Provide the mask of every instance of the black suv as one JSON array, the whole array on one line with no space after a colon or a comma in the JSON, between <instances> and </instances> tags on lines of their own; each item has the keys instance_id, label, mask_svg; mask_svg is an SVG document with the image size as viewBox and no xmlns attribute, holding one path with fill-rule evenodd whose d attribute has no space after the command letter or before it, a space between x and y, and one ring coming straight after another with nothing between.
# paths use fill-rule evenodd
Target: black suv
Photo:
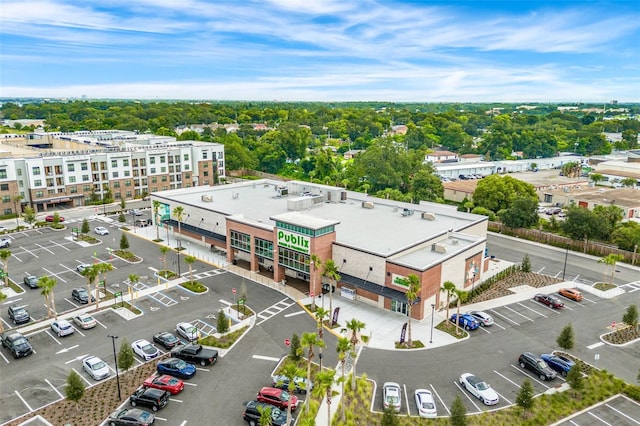
<instances>
[{"instance_id":1,"label":"black suv","mask_svg":"<svg viewBox=\"0 0 640 426\"><path fill-rule=\"evenodd\" d=\"M530 370L540 377L541 380L552 380L556 378L556 372L549 367L546 362L539 357L530 352L526 352L521 354L518 360L519 364L521 368L525 368Z\"/></svg>"},{"instance_id":2,"label":"black suv","mask_svg":"<svg viewBox=\"0 0 640 426\"><path fill-rule=\"evenodd\" d=\"M135 406L140 405L150 407L154 412L167 405L170 396L170 392L154 388L146 388L142 387L135 391L129 398L130 404L135 407Z\"/></svg>"},{"instance_id":3,"label":"black suv","mask_svg":"<svg viewBox=\"0 0 640 426\"><path fill-rule=\"evenodd\" d=\"M72 299L82 304L87 304L89 303L89 299L88 292L85 288L79 287L77 288L72 289ZM95 297L92 296L91 299L92 302L95 302Z\"/></svg>"},{"instance_id":4,"label":"black suv","mask_svg":"<svg viewBox=\"0 0 640 426\"><path fill-rule=\"evenodd\" d=\"M23 281L25 285L32 289L37 289L38 287L38 277L34 276L26 276Z\"/></svg>"},{"instance_id":5,"label":"black suv","mask_svg":"<svg viewBox=\"0 0 640 426\"><path fill-rule=\"evenodd\" d=\"M25 357L33 353L33 350L31 345L27 338L18 332L8 332L4 335L0 337L1 342L2 340L2 346L8 349L12 354L15 359L22 357Z\"/></svg>"},{"instance_id":6,"label":"black suv","mask_svg":"<svg viewBox=\"0 0 640 426\"><path fill-rule=\"evenodd\" d=\"M8 314L10 319L12 319L13 323L17 325L18 324L22 324L30 322L30 316L28 312L24 307L20 306L10 306L8 309Z\"/></svg>"},{"instance_id":7,"label":"black suv","mask_svg":"<svg viewBox=\"0 0 640 426\"><path fill-rule=\"evenodd\" d=\"M256 401L254 400L247 403L245 411L242 418L252 426L260 424L261 411L270 410L271 418L271 425L278 426L286 425L287 414L278 408L267 403Z\"/></svg>"}]
</instances>

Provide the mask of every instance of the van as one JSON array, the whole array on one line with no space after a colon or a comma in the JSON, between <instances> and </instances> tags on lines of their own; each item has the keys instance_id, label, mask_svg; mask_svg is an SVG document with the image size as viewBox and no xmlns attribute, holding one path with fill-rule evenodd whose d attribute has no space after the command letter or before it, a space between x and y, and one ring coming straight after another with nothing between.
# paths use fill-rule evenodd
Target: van
<instances>
[{"instance_id":1,"label":"van","mask_svg":"<svg viewBox=\"0 0 640 426\"><path fill-rule=\"evenodd\" d=\"M141 387L132 394L129 399L130 403L133 407L140 405L150 407L154 411L155 411L166 406L169 400L170 393L171 392L154 388L149 388Z\"/></svg>"}]
</instances>

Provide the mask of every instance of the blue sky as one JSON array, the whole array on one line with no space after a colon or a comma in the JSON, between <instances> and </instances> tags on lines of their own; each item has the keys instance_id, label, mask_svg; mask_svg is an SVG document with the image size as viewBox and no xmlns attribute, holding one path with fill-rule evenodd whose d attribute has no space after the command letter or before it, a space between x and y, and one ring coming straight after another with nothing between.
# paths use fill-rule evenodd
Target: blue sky
<instances>
[{"instance_id":1,"label":"blue sky","mask_svg":"<svg viewBox=\"0 0 640 426\"><path fill-rule=\"evenodd\" d=\"M640 1L558 1L425 1L305 0L3 0L0 9L0 97L71 97L108 98L314 101L481 102L501 101L518 102L604 102L615 99L621 102L640 102Z\"/></svg>"}]
</instances>

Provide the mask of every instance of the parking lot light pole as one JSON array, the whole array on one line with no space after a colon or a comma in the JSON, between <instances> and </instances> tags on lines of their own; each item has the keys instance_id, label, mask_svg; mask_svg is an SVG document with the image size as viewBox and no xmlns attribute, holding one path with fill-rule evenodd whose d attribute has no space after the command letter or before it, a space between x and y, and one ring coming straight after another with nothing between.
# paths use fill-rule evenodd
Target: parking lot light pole
<instances>
[{"instance_id":1,"label":"parking lot light pole","mask_svg":"<svg viewBox=\"0 0 640 426\"><path fill-rule=\"evenodd\" d=\"M434 316L435 304L431 304L432 311L431 318L431 329L430 342L428 343L432 343L433 341L433 336L434 320Z\"/></svg>"},{"instance_id":2,"label":"parking lot light pole","mask_svg":"<svg viewBox=\"0 0 640 426\"><path fill-rule=\"evenodd\" d=\"M181 240L179 239L177 239L177 250L176 248L177 254L177 261L178 277L182 276L181 275L180 266L180 258L181 244Z\"/></svg>"},{"instance_id":3,"label":"parking lot light pole","mask_svg":"<svg viewBox=\"0 0 640 426\"><path fill-rule=\"evenodd\" d=\"M136 233L135 218L135 213L132 209L131 212L132 218L132 222L134 233L134 234Z\"/></svg>"},{"instance_id":4,"label":"parking lot light pole","mask_svg":"<svg viewBox=\"0 0 640 426\"><path fill-rule=\"evenodd\" d=\"M119 377L119 372L116 353L115 340L119 337L112 335L108 335L112 340L113 351L115 366L116 375L118 392L118 400L120 401L122 400L121 395L121 391Z\"/></svg>"},{"instance_id":5,"label":"parking lot light pole","mask_svg":"<svg viewBox=\"0 0 640 426\"><path fill-rule=\"evenodd\" d=\"M565 277L567 262L569 247L569 246L567 243L566 249L564 262L562 278L564 281Z\"/></svg>"}]
</instances>

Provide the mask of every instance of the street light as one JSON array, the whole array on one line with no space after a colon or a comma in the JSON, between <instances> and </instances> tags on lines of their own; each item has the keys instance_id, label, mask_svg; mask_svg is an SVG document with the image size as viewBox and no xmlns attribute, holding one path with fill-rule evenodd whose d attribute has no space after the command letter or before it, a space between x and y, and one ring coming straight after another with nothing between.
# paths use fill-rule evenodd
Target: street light
<instances>
[{"instance_id":1,"label":"street light","mask_svg":"<svg viewBox=\"0 0 640 426\"><path fill-rule=\"evenodd\" d=\"M113 351L115 366L117 382L118 392L118 398L119 402L122 398L121 397L121 391L119 379L119 372L116 353L115 340L119 337L112 335L108 335L112 340Z\"/></svg>"},{"instance_id":2,"label":"street light","mask_svg":"<svg viewBox=\"0 0 640 426\"><path fill-rule=\"evenodd\" d=\"M181 241L178 237L177 242L177 259L178 273L178 277L182 276L181 275L180 268L180 257L181 245Z\"/></svg>"},{"instance_id":3,"label":"street light","mask_svg":"<svg viewBox=\"0 0 640 426\"><path fill-rule=\"evenodd\" d=\"M136 233L135 218L135 211L132 209L130 212L132 216L132 222L133 226L134 234Z\"/></svg>"},{"instance_id":4,"label":"street light","mask_svg":"<svg viewBox=\"0 0 640 426\"><path fill-rule=\"evenodd\" d=\"M567 243L566 249L564 262L562 278L564 281L565 277L567 262L569 247L569 246Z\"/></svg>"},{"instance_id":5,"label":"street light","mask_svg":"<svg viewBox=\"0 0 640 426\"><path fill-rule=\"evenodd\" d=\"M431 318L431 328L430 343L432 343L433 334L434 320L434 316L435 304L431 304L432 311Z\"/></svg>"}]
</instances>

